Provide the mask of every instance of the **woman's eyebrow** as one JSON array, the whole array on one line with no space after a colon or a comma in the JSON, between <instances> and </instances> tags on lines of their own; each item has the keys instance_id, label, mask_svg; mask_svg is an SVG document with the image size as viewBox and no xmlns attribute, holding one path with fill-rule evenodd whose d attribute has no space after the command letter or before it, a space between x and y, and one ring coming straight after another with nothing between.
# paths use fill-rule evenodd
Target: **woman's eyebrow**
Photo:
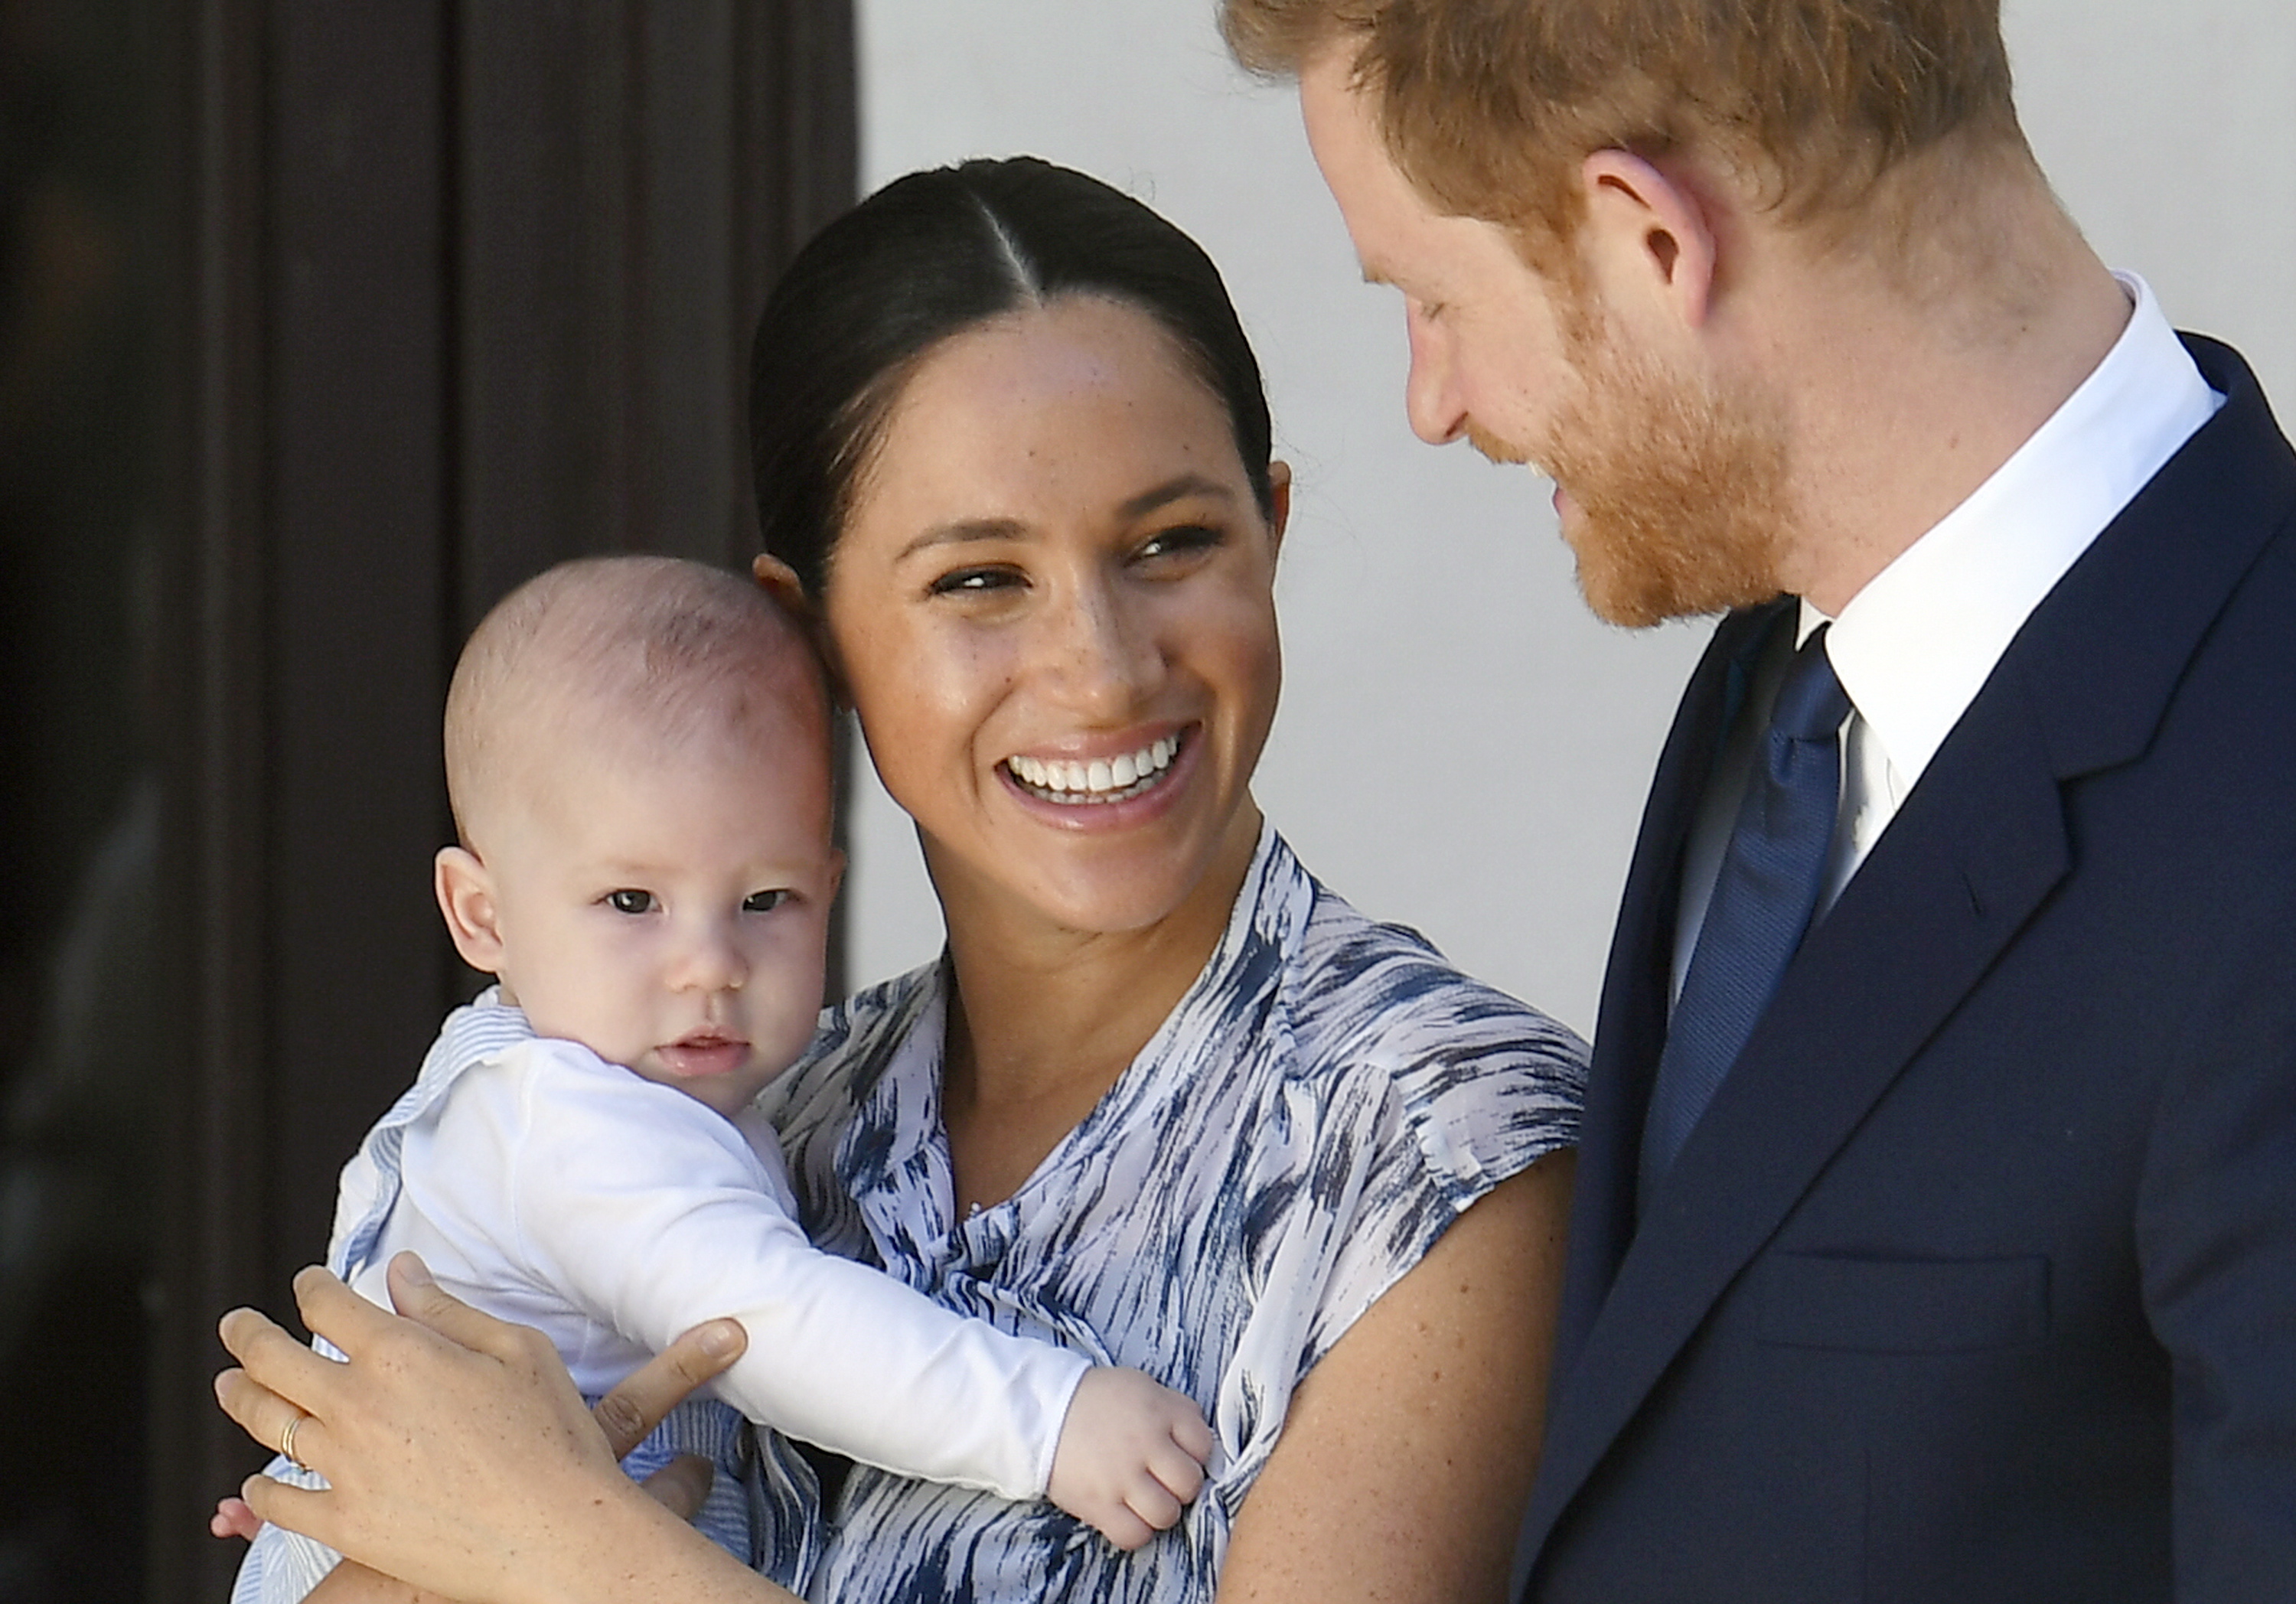
<instances>
[{"instance_id":1,"label":"woman's eyebrow","mask_svg":"<svg viewBox=\"0 0 2296 1604\"><path fill-rule=\"evenodd\" d=\"M955 519L929 527L903 545L895 555L895 561L904 561L922 551L947 544L1021 539L1028 535L1028 526L1019 520L1000 518ZM1233 504L1238 498L1233 487L1218 480L1193 471L1183 473L1125 500L1115 510L1119 521L1134 520L1173 502L1193 496L1210 496Z\"/></svg>"},{"instance_id":2,"label":"woman's eyebrow","mask_svg":"<svg viewBox=\"0 0 2296 1604\"><path fill-rule=\"evenodd\" d=\"M1020 520L984 518L965 520L955 520L932 525L908 541L896 552L895 561L901 561L922 551L939 545L972 542L1010 540L1021 537L1027 530Z\"/></svg>"},{"instance_id":3,"label":"woman's eyebrow","mask_svg":"<svg viewBox=\"0 0 2296 1604\"><path fill-rule=\"evenodd\" d=\"M1123 502L1117 510L1123 520L1136 519L1172 502L1193 495L1209 495L1233 503L1237 498L1233 487L1218 480L1193 471L1182 474Z\"/></svg>"}]
</instances>

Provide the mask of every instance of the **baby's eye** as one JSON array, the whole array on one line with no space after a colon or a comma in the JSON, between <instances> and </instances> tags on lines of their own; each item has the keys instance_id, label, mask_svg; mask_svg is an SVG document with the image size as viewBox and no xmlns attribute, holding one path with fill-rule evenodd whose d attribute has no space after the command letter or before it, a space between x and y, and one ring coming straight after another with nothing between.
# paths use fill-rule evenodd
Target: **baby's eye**
<instances>
[{"instance_id":1,"label":"baby's eye","mask_svg":"<svg viewBox=\"0 0 2296 1604\"><path fill-rule=\"evenodd\" d=\"M635 888L621 888L609 892L602 900L614 911L622 914L637 915L653 912L659 905L652 892Z\"/></svg>"},{"instance_id":2,"label":"baby's eye","mask_svg":"<svg viewBox=\"0 0 2296 1604\"><path fill-rule=\"evenodd\" d=\"M742 912L749 913L763 913L771 912L787 901L791 894L786 889L773 889L756 892L746 897L742 904Z\"/></svg>"}]
</instances>

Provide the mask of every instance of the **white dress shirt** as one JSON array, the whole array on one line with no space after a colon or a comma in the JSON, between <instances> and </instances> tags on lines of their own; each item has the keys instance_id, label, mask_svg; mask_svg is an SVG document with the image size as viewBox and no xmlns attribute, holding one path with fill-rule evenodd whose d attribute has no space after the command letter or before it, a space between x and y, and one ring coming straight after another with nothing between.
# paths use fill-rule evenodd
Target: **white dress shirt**
<instances>
[{"instance_id":1,"label":"white dress shirt","mask_svg":"<svg viewBox=\"0 0 2296 1604\"><path fill-rule=\"evenodd\" d=\"M2033 610L2105 528L2223 402L2200 374L2144 280L2132 274L2116 275L2133 304L2129 321L2108 355L2054 413L1987 480L1864 586L1832 621L1805 600L1796 641L1828 622L1827 654L1853 708L1844 726L1841 796L1821 914L1846 887ZM1778 653L1757 681L1747 716L1732 732L1689 842L1677 935L1673 991L1678 995L1786 659Z\"/></svg>"}]
</instances>

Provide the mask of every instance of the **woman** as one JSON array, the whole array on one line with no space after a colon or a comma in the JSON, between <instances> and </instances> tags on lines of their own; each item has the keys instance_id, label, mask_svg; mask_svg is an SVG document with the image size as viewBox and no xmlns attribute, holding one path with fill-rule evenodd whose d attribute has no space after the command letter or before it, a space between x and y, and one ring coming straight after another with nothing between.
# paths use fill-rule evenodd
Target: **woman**
<instances>
[{"instance_id":1,"label":"woman","mask_svg":"<svg viewBox=\"0 0 2296 1604\"><path fill-rule=\"evenodd\" d=\"M1541 1016L1455 974L1410 934L1371 924L1313 882L1262 821L1249 791L1281 677L1271 592L1288 497L1253 360L1213 267L1184 235L1106 185L1037 161L917 174L881 192L808 245L763 315L752 379L767 581L809 613L890 795L914 816L949 933L943 962L853 999L773 1096L815 1234L964 1311L1148 1371L1198 1399L1220 1439L1210 1484L1174 1532L1128 1557L1053 1512L857 1469L833 1508L829 1552L804 1585L812 1597L1496 1598L1531 1469L1581 1060L1578 1043ZM357 1375L316 1375L246 1315L226 1330L250 1371L316 1414L295 1440L339 1490L327 1510L258 1486L257 1502L362 1559L472 1598L772 1598L770 1584L726 1573L611 1476L599 1442L570 1423L550 1366L519 1361L523 1414L430 1346L317 1289L306 1313L350 1328L334 1334L390 1395L365 1415ZM287 1405L241 1378L225 1387L234 1414L275 1442ZM392 1391L393 1378L420 1363L424 1386ZM516 1565L470 1558L507 1543Z\"/></svg>"}]
</instances>

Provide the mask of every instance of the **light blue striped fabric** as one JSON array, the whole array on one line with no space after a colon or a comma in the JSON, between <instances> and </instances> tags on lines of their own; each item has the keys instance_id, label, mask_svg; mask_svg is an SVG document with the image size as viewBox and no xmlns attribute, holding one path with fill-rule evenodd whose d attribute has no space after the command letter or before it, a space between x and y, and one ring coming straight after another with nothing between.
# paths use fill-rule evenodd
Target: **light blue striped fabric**
<instances>
[{"instance_id":1,"label":"light blue striped fabric","mask_svg":"<svg viewBox=\"0 0 2296 1604\"><path fill-rule=\"evenodd\" d=\"M683 1454L701 1454L714 1464L712 1488L695 1525L738 1558L791 1586L802 1585L818 1551L817 1493L810 1467L776 1434L754 1431L737 1412L712 1398L682 1404L622 1463L639 1480ZM345 1170L327 1267L348 1282L373 1265L383 1232L404 1187L401 1160L407 1130L444 1100L461 1076L472 1067L535 1036L523 1014L489 988L474 1003L449 1013L414 1084L372 1129ZM267 1525L251 1544L234 1583L233 1604L298 1604L340 1560L331 1548ZM324 1478L276 1457L264 1473L297 1486L324 1487ZM322 1339L314 1339L316 1349L338 1359L342 1355Z\"/></svg>"},{"instance_id":2,"label":"light blue striped fabric","mask_svg":"<svg viewBox=\"0 0 2296 1604\"><path fill-rule=\"evenodd\" d=\"M1529 1008L1461 976L1412 932L1371 922L1315 883L1273 831L1265 834L1229 925L1206 970L1119 1083L1009 1201L957 1221L939 1101L945 979L938 965L894 980L833 1011L812 1054L767 1092L809 1230L824 1248L874 1262L942 1305L1105 1362L1136 1366L1197 1399L1218 1439L1210 1483L1176 1529L1128 1557L1050 1503L1020 1503L857 1466L848 1478L809 1595L819 1600L1210 1600L1234 1518L1274 1446L1295 1385L1372 1302L1421 1259L1451 1221L1497 1183L1575 1139L1586 1049L1570 1032Z\"/></svg>"}]
</instances>

